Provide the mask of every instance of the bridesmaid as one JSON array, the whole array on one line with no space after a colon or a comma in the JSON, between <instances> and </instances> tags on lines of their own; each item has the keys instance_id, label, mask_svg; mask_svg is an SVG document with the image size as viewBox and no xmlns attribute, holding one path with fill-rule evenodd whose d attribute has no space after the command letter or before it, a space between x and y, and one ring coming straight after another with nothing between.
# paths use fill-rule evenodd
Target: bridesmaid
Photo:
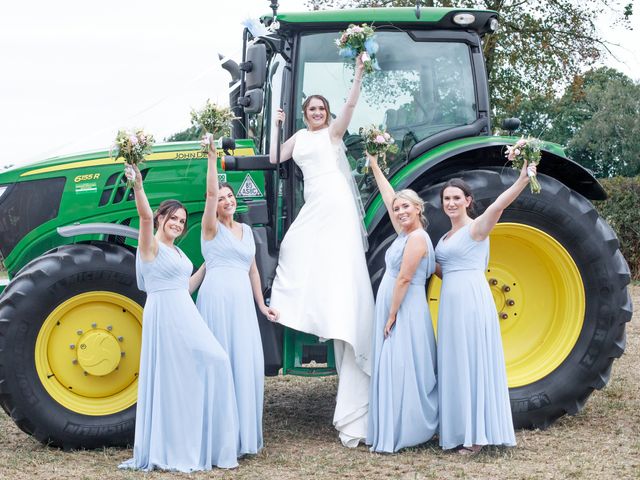
<instances>
[{"instance_id":1,"label":"bridesmaid","mask_svg":"<svg viewBox=\"0 0 640 480\"><path fill-rule=\"evenodd\" d=\"M529 183L526 161L517 180L475 219L470 215L473 199L469 186L461 179L455 178L448 181L441 190L442 206L451 223L451 229L441 239L436 247L437 273L442 276L438 324L438 352L440 423L439 441L443 449L459 448L458 453L465 455L478 453L484 445L499 445L512 446L516 444L512 418L498 315L492 295L484 274L489 260L489 235L504 211ZM535 173L535 165L530 170Z\"/></svg>"},{"instance_id":2,"label":"bridesmaid","mask_svg":"<svg viewBox=\"0 0 640 480\"><path fill-rule=\"evenodd\" d=\"M212 465L224 468L237 467L237 436L238 422L230 363L228 357L202 320L190 296L202 279L203 268L191 276L192 264L187 257L174 243L186 230L187 211L178 200L167 200L161 203L154 217L144 191L139 170L134 166L136 183L134 187L136 205L140 220L138 247L136 258L136 271L139 289L148 292L143 314L143 325L133 458L121 464L120 468L149 470L158 469L186 472L211 469Z\"/></svg>"},{"instance_id":3,"label":"bridesmaid","mask_svg":"<svg viewBox=\"0 0 640 480\"><path fill-rule=\"evenodd\" d=\"M404 448L421 444L429 440L435 434L438 424L438 397L436 379L436 348L434 332L425 294L425 283L436 267L432 243L425 230L424 201L412 190L394 191L378 165L376 156L367 155L374 176L393 225L398 235L387 251L385 257L386 269L376 297L368 431L366 444L371 445L371 451L392 453Z\"/></svg>"},{"instance_id":4,"label":"bridesmaid","mask_svg":"<svg viewBox=\"0 0 640 480\"><path fill-rule=\"evenodd\" d=\"M255 246L251 228L247 225L234 221L233 216L236 210L236 198L230 186L226 184L218 185L216 152L209 137L206 203L202 221L201 249L206 262L206 274L198 295L196 304L205 321L230 358L238 410L240 439L238 455L255 454L263 447L262 424L264 381L264 360L261 339L254 301L262 313L271 321L277 320L278 312L264 303L260 279L255 260Z\"/></svg>"}]
</instances>

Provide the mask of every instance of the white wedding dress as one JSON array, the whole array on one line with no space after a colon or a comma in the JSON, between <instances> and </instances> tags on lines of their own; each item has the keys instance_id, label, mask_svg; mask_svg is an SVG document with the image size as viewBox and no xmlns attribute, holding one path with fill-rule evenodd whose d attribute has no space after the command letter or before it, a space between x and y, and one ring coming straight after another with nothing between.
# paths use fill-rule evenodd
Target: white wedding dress
<instances>
[{"instance_id":1,"label":"white wedding dress","mask_svg":"<svg viewBox=\"0 0 640 480\"><path fill-rule=\"evenodd\" d=\"M370 373L371 336L374 313L374 301L361 234L361 222L351 188L339 165L340 145L332 144L328 129L316 131L301 130L296 133L293 159L303 172L305 203L283 239L276 275L272 289L271 305L280 311L280 323L297 330L313 334L323 339L334 339L334 349L339 382L333 422L345 447L354 447L366 438Z\"/></svg>"}]
</instances>

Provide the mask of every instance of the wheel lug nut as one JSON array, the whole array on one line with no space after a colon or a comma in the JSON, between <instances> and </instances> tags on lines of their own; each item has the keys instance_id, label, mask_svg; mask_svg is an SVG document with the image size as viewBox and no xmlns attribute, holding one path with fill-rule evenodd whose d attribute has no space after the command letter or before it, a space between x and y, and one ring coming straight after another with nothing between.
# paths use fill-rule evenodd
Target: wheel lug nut
<instances>
[{"instance_id":1,"label":"wheel lug nut","mask_svg":"<svg viewBox=\"0 0 640 480\"><path fill-rule=\"evenodd\" d=\"M489 283L493 286L494 286L498 284L498 280L494 278L493 278L489 280Z\"/></svg>"},{"instance_id":2,"label":"wheel lug nut","mask_svg":"<svg viewBox=\"0 0 640 480\"><path fill-rule=\"evenodd\" d=\"M79 335L79 336L83 334L83 330L79 329L81 330L77 330L77 335Z\"/></svg>"},{"instance_id":3,"label":"wheel lug nut","mask_svg":"<svg viewBox=\"0 0 640 480\"><path fill-rule=\"evenodd\" d=\"M500 314L499 315L502 320L506 320L508 318L508 314L504 312L500 312Z\"/></svg>"},{"instance_id":4,"label":"wheel lug nut","mask_svg":"<svg viewBox=\"0 0 640 480\"><path fill-rule=\"evenodd\" d=\"M114 328L110 325L109 325L106 327L108 331L110 331Z\"/></svg>"},{"instance_id":5,"label":"wheel lug nut","mask_svg":"<svg viewBox=\"0 0 640 480\"><path fill-rule=\"evenodd\" d=\"M84 376L88 376L89 375L88 372L84 371L83 374Z\"/></svg>"},{"instance_id":6,"label":"wheel lug nut","mask_svg":"<svg viewBox=\"0 0 640 480\"><path fill-rule=\"evenodd\" d=\"M507 305L509 306L513 306L515 305L515 301L512 299L508 299L506 302Z\"/></svg>"},{"instance_id":7,"label":"wheel lug nut","mask_svg":"<svg viewBox=\"0 0 640 480\"><path fill-rule=\"evenodd\" d=\"M117 336L117 340L120 342L123 342L124 339L123 336L119 336L118 338Z\"/></svg>"},{"instance_id":8,"label":"wheel lug nut","mask_svg":"<svg viewBox=\"0 0 640 480\"><path fill-rule=\"evenodd\" d=\"M502 286L502 290L505 292L509 292L511 290L510 286L509 286L505 284L505 285Z\"/></svg>"},{"instance_id":9,"label":"wheel lug nut","mask_svg":"<svg viewBox=\"0 0 640 480\"><path fill-rule=\"evenodd\" d=\"M70 344L69 347L71 350L75 349L75 344Z\"/></svg>"},{"instance_id":10,"label":"wheel lug nut","mask_svg":"<svg viewBox=\"0 0 640 480\"><path fill-rule=\"evenodd\" d=\"M78 360L77 359L73 359L72 362L73 365L77 365L78 364Z\"/></svg>"},{"instance_id":11,"label":"wheel lug nut","mask_svg":"<svg viewBox=\"0 0 640 480\"><path fill-rule=\"evenodd\" d=\"M121 357L124 357L125 356L125 352L123 352L125 351L121 352Z\"/></svg>"},{"instance_id":12,"label":"wheel lug nut","mask_svg":"<svg viewBox=\"0 0 640 480\"><path fill-rule=\"evenodd\" d=\"M91 324L92 328L95 328L93 329L97 328L97 323L93 323Z\"/></svg>"}]
</instances>

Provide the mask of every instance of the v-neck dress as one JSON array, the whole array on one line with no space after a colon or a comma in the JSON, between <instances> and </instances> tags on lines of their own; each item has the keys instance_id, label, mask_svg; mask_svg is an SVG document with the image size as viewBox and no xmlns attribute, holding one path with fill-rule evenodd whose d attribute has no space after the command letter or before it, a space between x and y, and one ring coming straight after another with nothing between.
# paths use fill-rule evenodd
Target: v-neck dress
<instances>
[{"instance_id":1,"label":"v-neck dress","mask_svg":"<svg viewBox=\"0 0 640 480\"><path fill-rule=\"evenodd\" d=\"M425 283L435 269L435 258L432 244L427 232L422 229L408 234L400 233L387 250L385 257L386 270L376 296L376 315L373 336L372 367L367 444L372 446L370 451L392 453L404 448L421 444L428 441L436 432L438 425L438 396L436 378L436 345L433 327L425 293ZM385 340L383 331L388 319L395 285L400 270L407 241L411 235L419 235L424 237L428 252L420 261L397 313L396 322L389 336Z\"/></svg>"},{"instance_id":2,"label":"v-neck dress","mask_svg":"<svg viewBox=\"0 0 640 480\"><path fill-rule=\"evenodd\" d=\"M446 238L441 238L435 250L436 260L442 267L442 285L439 305L437 346L438 360L438 382L440 417L439 441L442 448L449 449L461 445L468 447L474 445L515 445L515 439L498 314L485 274L489 257L489 238L477 242L470 235L470 223Z\"/></svg>"},{"instance_id":3,"label":"v-neck dress","mask_svg":"<svg viewBox=\"0 0 640 480\"><path fill-rule=\"evenodd\" d=\"M255 245L253 235L249 226L242 224L243 235L240 240L224 224L218 222L217 235L211 240L201 240L202 253L206 263L206 274L199 291L196 304L206 323L229 356L233 373L239 420L240 431L239 455L258 453L263 445L262 424L264 385L264 359L261 339L249 273L255 254Z\"/></svg>"},{"instance_id":4,"label":"v-neck dress","mask_svg":"<svg viewBox=\"0 0 640 480\"><path fill-rule=\"evenodd\" d=\"M142 341L138 382L138 393L133 458L121 464L120 468L148 470L160 469L187 472L210 469L214 466L229 468L237 466L237 441L238 421L231 369L228 357L200 316L188 291L188 284L193 265L184 253L159 243L157 258L149 262L143 261L138 253L136 257L136 273L139 288L147 293L143 314Z\"/></svg>"}]
</instances>

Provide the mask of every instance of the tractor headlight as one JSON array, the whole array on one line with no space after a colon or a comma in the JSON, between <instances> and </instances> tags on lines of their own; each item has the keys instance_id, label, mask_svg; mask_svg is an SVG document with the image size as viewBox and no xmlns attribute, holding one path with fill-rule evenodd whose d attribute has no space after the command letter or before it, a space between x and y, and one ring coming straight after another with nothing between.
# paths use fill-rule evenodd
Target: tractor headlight
<instances>
[{"instance_id":1,"label":"tractor headlight","mask_svg":"<svg viewBox=\"0 0 640 480\"><path fill-rule=\"evenodd\" d=\"M488 25L489 31L493 33L493 32L497 31L499 24L498 19L494 17L490 19Z\"/></svg>"},{"instance_id":2,"label":"tractor headlight","mask_svg":"<svg viewBox=\"0 0 640 480\"><path fill-rule=\"evenodd\" d=\"M475 16L469 13L457 13L453 18L453 22L461 26L466 26L472 24L475 20Z\"/></svg>"}]
</instances>

